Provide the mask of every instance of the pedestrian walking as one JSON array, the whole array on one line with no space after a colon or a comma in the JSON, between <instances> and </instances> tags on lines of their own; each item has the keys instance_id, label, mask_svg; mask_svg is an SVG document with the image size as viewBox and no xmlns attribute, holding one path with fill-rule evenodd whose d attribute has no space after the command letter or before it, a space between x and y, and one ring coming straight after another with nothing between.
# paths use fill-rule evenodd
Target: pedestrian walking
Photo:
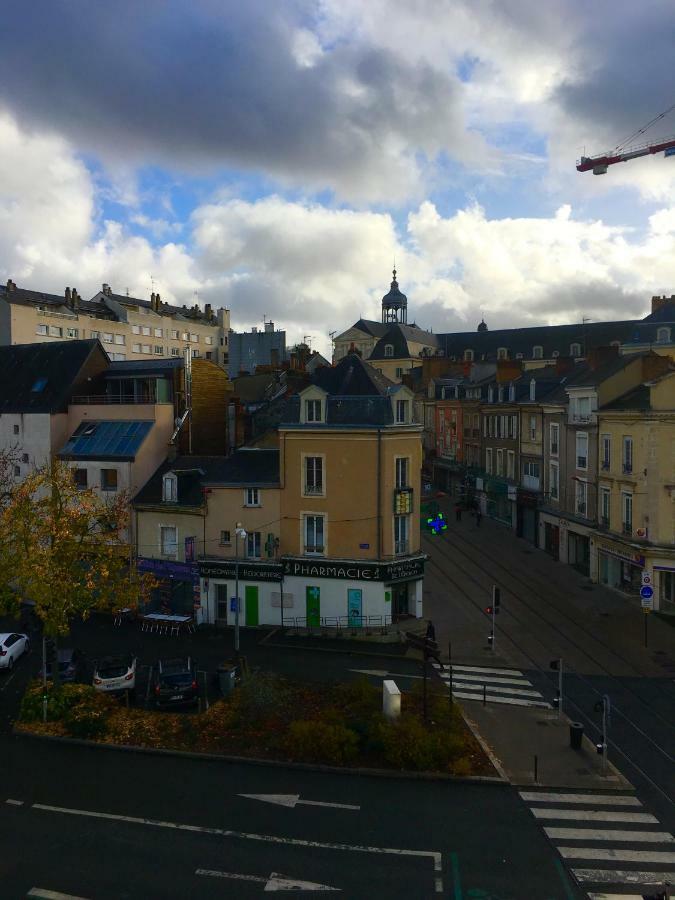
<instances>
[{"instance_id":1,"label":"pedestrian walking","mask_svg":"<svg viewBox=\"0 0 675 900\"><path fill-rule=\"evenodd\" d=\"M460 503L457 503L455 507L456 521L461 522L462 510Z\"/></svg>"},{"instance_id":2,"label":"pedestrian walking","mask_svg":"<svg viewBox=\"0 0 675 900\"><path fill-rule=\"evenodd\" d=\"M432 621L430 619L427 626L426 635L426 640L430 640L435 642L436 638L435 632L435 628Z\"/></svg>"}]
</instances>

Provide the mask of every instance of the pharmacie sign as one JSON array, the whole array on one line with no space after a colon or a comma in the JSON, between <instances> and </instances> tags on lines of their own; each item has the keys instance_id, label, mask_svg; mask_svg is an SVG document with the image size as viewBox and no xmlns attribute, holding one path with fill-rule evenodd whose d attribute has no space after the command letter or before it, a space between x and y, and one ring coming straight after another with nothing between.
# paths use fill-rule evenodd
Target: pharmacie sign
<instances>
[{"instance_id":1,"label":"pharmacie sign","mask_svg":"<svg viewBox=\"0 0 675 900\"><path fill-rule=\"evenodd\" d=\"M313 560L302 558L283 558L282 563L284 576L292 576L361 581L379 581L390 582L408 580L423 577L426 556L419 557L387 563L366 563L346 560L333 562Z\"/></svg>"},{"instance_id":2,"label":"pharmacie sign","mask_svg":"<svg viewBox=\"0 0 675 900\"><path fill-rule=\"evenodd\" d=\"M238 568L238 575L240 580L273 582L279 582L282 578L282 567L277 564L261 564L257 565L250 563L240 562ZM199 561L199 572L202 578L235 578L237 574L235 562L223 561Z\"/></svg>"}]
</instances>

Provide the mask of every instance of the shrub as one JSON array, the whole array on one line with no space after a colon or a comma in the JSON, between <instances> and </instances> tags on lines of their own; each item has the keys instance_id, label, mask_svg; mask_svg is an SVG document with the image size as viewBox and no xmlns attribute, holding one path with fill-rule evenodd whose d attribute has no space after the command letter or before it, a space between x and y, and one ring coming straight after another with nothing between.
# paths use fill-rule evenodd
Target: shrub
<instances>
[{"instance_id":1,"label":"shrub","mask_svg":"<svg viewBox=\"0 0 675 900\"><path fill-rule=\"evenodd\" d=\"M356 757L358 750L358 736L351 730L341 723L318 720L300 720L291 723L283 744L285 750L292 759L301 761L340 765L346 764Z\"/></svg>"},{"instance_id":2,"label":"shrub","mask_svg":"<svg viewBox=\"0 0 675 900\"><path fill-rule=\"evenodd\" d=\"M64 714L64 723L70 734L74 737L85 739L96 739L105 732L108 718L112 710L111 697L94 693L84 697Z\"/></svg>"},{"instance_id":3,"label":"shrub","mask_svg":"<svg viewBox=\"0 0 675 900\"><path fill-rule=\"evenodd\" d=\"M52 683L48 682L46 687L47 699L47 721L56 721L64 719L71 708L85 699L96 693L92 686L79 684L64 684L59 689L55 689ZM29 686L22 700L19 717L22 722L41 722L43 717L43 684L37 679Z\"/></svg>"},{"instance_id":4,"label":"shrub","mask_svg":"<svg viewBox=\"0 0 675 900\"><path fill-rule=\"evenodd\" d=\"M268 673L257 673L248 677L235 692L231 702L237 719L242 723L251 725L259 724L266 719L277 716L292 707L293 693L287 681L280 676Z\"/></svg>"},{"instance_id":5,"label":"shrub","mask_svg":"<svg viewBox=\"0 0 675 900\"><path fill-rule=\"evenodd\" d=\"M420 770L451 771L465 751L464 740L461 736L444 729L428 727L417 717L407 716L396 722L382 722L379 728L379 735L382 745L384 758L390 765L403 769Z\"/></svg>"},{"instance_id":6,"label":"shrub","mask_svg":"<svg viewBox=\"0 0 675 900\"><path fill-rule=\"evenodd\" d=\"M365 677L354 681L337 685L335 691L335 700L337 705L344 709L350 719L357 721L369 720L371 716L380 712L382 703L381 696L381 689L369 682Z\"/></svg>"}]
</instances>

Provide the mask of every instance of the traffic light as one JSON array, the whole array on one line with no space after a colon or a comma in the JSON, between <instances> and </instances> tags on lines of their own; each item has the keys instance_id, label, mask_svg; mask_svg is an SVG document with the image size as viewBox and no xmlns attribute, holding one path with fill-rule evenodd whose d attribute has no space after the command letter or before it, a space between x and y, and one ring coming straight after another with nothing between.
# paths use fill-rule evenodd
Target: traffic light
<instances>
[{"instance_id":1,"label":"traffic light","mask_svg":"<svg viewBox=\"0 0 675 900\"><path fill-rule=\"evenodd\" d=\"M485 611L486 615L492 616L493 612L493 606L487 606L486 608L485 606Z\"/></svg>"},{"instance_id":2,"label":"traffic light","mask_svg":"<svg viewBox=\"0 0 675 900\"><path fill-rule=\"evenodd\" d=\"M558 707L560 703L560 691L556 688L556 693L554 698L553 701L553 706Z\"/></svg>"},{"instance_id":3,"label":"traffic light","mask_svg":"<svg viewBox=\"0 0 675 900\"><path fill-rule=\"evenodd\" d=\"M494 640L494 636L493 633L489 633L487 637L488 645L492 646Z\"/></svg>"},{"instance_id":4,"label":"traffic light","mask_svg":"<svg viewBox=\"0 0 675 900\"><path fill-rule=\"evenodd\" d=\"M499 614L500 608L500 588L494 585L493 590L493 603L495 614Z\"/></svg>"},{"instance_id":5,"label":"traffic light","mask_svg":"<svg viewBox=\"0 0 675 900\"><path fill-rule=\"evenodd\" d=\"M605 735L602 735L600 741L596 742L596 751L598 755L602 755L606 749Z\"/></svg>"}]
</instances>

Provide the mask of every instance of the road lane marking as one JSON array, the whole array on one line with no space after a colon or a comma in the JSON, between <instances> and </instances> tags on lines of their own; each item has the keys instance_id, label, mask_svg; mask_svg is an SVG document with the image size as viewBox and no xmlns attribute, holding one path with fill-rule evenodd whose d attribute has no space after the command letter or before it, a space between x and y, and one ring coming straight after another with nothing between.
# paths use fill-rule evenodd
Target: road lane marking
<instances>
[{"instance_id":1,"label":"road lane marking","mask_svg":"<svg viewBox=\"0 0 675 900\"><path fill-rule=\"evenodd\" d=\"M634 796L590 794L561 793L528 791L522 791L518 793L522 799L528 802L549 802L575 804L575 803L621 806L642 806L641 802Z\"/></svg>"},{"instance_id":2,"label":"road lane marking","mask_svg":"<svg viewBox=\"0 0 675 900\"><path fill-rule=\"evenodd\" d=\"M423 680L424 676L422 675L407 674L399 672L390 672L386 670L350 669L348 671L374 677L387 678L385 677L398 678L405 678L419 680Z\"/></svg>"},{"instance_id":3,"label":"road lane marking","mask_svg":"<svg viewBox=\"0 0 675 900\"><path fill-rule=\"evenodd\" d=\"M300 794L237 794L241 797L270 803L290 808L294 808L298 805L303 805L336 808L351 810L360 810L360 806L339 803L305 800L300 799Z\"/></svg>"},{"instance_id":4,"label":"road lane marking","mask_svg":"<svg viewBox=\"0 0 675 900\"><path fill-rule=\"evenodd\" d=\"M203 833L239 839L306 847L409 857L429 858L433 861L435 882L435 892L443 893L442 864L442 853L438 851L400 849L315 841L252 833L242 832L214 827L190 825L182 823L87 810L34 803L31 808L44 811L150 826L197 833Z\"/></svg>"},{"instance_id":5,"label":"road lane marking","mask_svg":"<svg viewBox=\"0 0 675 900\"><path fill-rule=\"evenodd\" d=\"M557 846L557 850L564 859L580 859L642 863L671 865L675 865L675 853L668 851L636 850L624 849Z\"/></svg>"},{"instance_id":6,"label":"road lane marking","mask_svg":"<svg viewBox=\"0 0 675 900\"><path fill-rule=\"evenodd\" d=\"M196 869L195 874L197 875L261 883L265 885L264 892L297 890L320 891L341 891L341 889L318 883L293 879L273 872L269 877L270 878L215 870Z\"/></svg>"},{"instance_id":7,"label":"road lane marking","mask_svg":"<svg viewBox=\"0 0 675 900\"><path fill-rule=\"evenodd\" d=\"M542 698L541 692L534 690L526 690L518 688L506 687L499 687L494 684L487 684L487 693L500 694L506 694L520 696L525 696ZM460 682L453 680L453 686L465 691L469 690L479 692L482 697L483 689L482 685Z\"/></svg>"},{"instance_id":8,"label":"road lane marking","mask_svg":"<svg viewBox=\"0 0 675 900\"><path fill-rule=\"evenodd\" d=\"M5 801L7 805L22 806L25 802L21 800L12 799L8 799Z\"/></svg>"},{"instance_id":9,"label":"road lane marking","mask_svg":"<svg viewBox=\"0 0 675 900\"><path fill-rule=\"evenodd\" d=\"M28 898L40 898L40 900L86 900L86 898L79 897L74 895L53 891L46 889L34 887L30 889L26 896Z\"/></svg>"},{"instance_id":10,"label":"road lane marking","mask_svg":"<svg viewBox=\"0 0 675 900\"><path fill-rule=\"evenodd\" d=\"M641 813L613 811L542 808L531 807L531 812L537 819L572 819L577 820L581 814L585 821L620 822L626 822L656 824L660 824L653 815L646 813Z\"/></svg>"},{"instance_id":11,"label":"road lane marking","mask_svg":"<svg viewBox=\"0 0 675 900\"><path fill-rule=\"evenodd\" d=\"M544 708L550 708L550 704L545 701L528 700L524 699L504 697L499 695L491 695L488 689L486 698L489 702L491 699L500 704ZM479 694L453 690L453 696L458 698L482 702L482 693Z\"/></svg>"},{"instance_id":12,"label":"road lane marking","mask_svg":"<svg viewBox=\"0 0 675 900\"><path fill-rule=\"evenodd\" d=\"M453 664L452 666L453 672L457 671L461 672L472 673L483 675L484 674L501 675L509 677L516 676L526 677L522 671L512 669L487 668L476 666L466 666ZM437 668L437 663L433 665ZM446 664L445 666L446 670L448 667Z\"/></svg>"},{"instance_id":13,"label":"road lane marking","mask_svg":"<svg viewBox=\"0 0 675 900\"><path fill-rule=\"evenodd\" d=\"M650 872L631 870L617 870L583 869L573 868L572 872L579 882L610 883L618 885L627 885L662 886L667 881L673 878L673 872Z\"/></svg>"},{"instance_id":14,"label":"road lane marking","mask_svg":"<svg viewBox=\"0 0 675 900\"><path fill-rule=\"evenodd\" d=\"M636 894L610 894L592 892L588 894L589 900L644 900L644 894Z\"/></svg>"},{"instance_id":15,"label":"road lane marking","mask_svg":"<svg viewBox=\"0 0 675 900\"><path fill-rule=\"evenodd\" d=\"M453 666L453 683L458 681L467 682L476 682L480 684L487 683L491 685L507 685L511 684L517 686L528 686L532 687L532 683L527 678L497 678L494 676L484 676L458 673L456 674ZM450 677L449 672L445 673L437 672L444 681L449 681Z\"/></svg>"},{"instance_id":16,"label":"road lane marking","mask_svg":"<svg viewBox=\"0 0 675 900\"><path fill-rule=\"evenodd\" d=\"M600 830L593 828L585 828L581 829L560 827L545 827L544 830L549 838L561 840L612 841L646 843L674 843L675 839L672 834L665 832L610 830Z\"/></svg>"}]
</instances>

